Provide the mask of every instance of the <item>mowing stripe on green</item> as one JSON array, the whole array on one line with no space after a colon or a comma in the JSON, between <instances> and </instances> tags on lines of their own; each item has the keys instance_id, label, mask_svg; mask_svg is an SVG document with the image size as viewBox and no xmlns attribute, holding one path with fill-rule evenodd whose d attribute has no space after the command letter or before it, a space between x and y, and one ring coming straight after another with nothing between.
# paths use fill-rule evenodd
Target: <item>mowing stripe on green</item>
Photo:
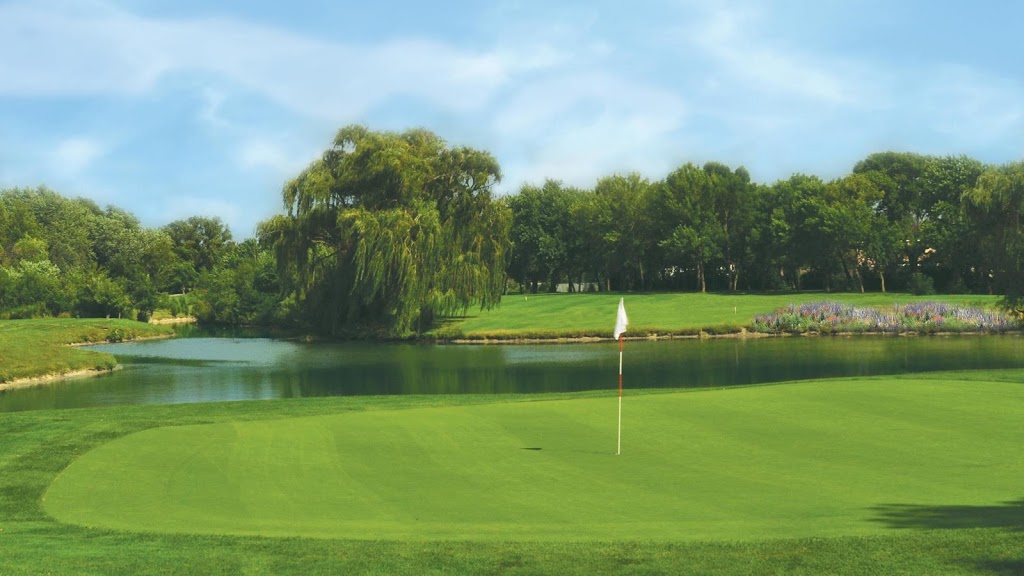
<instances>
[{"instance_id":1,"label":"mowing stripe on green","mask_svg":"<svg viewBox=\"0 0 1024 576\"><path fill-rule=\"evenodd\" d=\"M62 522L139 531L414 540L745 540L784 537L869 534L893 530L882 518L893 505L993 505L1021 498L1024 463L1019 441L1024 435L1024 386L1006 383L880 378L806 382L777 386L626 397L624 407L623 456L615 457L615 397L371 412L227 424L157 428L122 438L84 455L58 476L44 497L47 511Z\"/></svg>"}]
</instances>

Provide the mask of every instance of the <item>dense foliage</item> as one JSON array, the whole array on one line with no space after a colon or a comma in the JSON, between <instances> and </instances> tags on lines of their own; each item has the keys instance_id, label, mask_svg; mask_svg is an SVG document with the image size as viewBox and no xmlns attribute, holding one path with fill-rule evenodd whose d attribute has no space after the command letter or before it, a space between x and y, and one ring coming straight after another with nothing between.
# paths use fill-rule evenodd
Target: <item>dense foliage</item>
<instances>
[{"instance_id":1,"label":"dense foliage","mask_svg":"<svg viewBox=\"0 0 1024 576\"><path fill-rule=\"evenodd\" d=\"M235 245L228 229L218 218L196 217L173 222L159 229L143 228L136 217L115 207L100 208L89 199L66 198L46 188L0 190L0 318L21 318L55 316L132 318L147 319L157 307L172 309L182 314L196 314L205 320L245 323L269 320L278 308L278 289L273 257L251 240ZM184 292L192 292L196 297L182 298Z\"/></svg>"},{"instance_id":2,"label":"dense foliage","mask_svg":"<svg viewBox=\"0 0 1024 576\"><path fill-rule=\"evenodd\" d=\"M508 211L492 199L491 187L501 179L498 164L490 154L469 148L450 148L434 134L419 129L402 133L372 132L356 125L339 130L332 147L284 187L283 196L287 214L272 218L260 226L260 239L275 249L288 300L298 309L296 317L334 336L364 330L393 337L429 329L435 317L464 311L473 303L487 308L497 303L504 290L508 242Z\"/></svg>"},{"instance_id":3,"label":"dense foliage","mask_svg":"<svg viewBox=\"0 0 1024 576\"><path fill-rule=\"evenodd\" d=\"M512 212L513 256L509 275L528 291L601 287L608 290L763 290L888 291L1007 294L1011 304L1022 300L1024 247L1019 218L1024 206L1024 163L990 167L967 157L940 157L888 152L872 155L857 164L849 175L830 181L800 173L772 184L756 184L744 168L733 169L716 162L683 165L658 182L649 182L634 174L601 179L592 191L567 188L552 180L540 188L528 186L506 200Z\"/></svg>"},{"instance_id":4,"label":"dense foliage","mask_svg":"<svg viewBox=\"0 0 1024 576\"><path fill-rule=\"evenodd\" d=\"M257 237L237 244L219 218L196 216L148 230L130 213L80 198L68 199L46 188L0 190L0 318L59 316L147 318L158 308L215 322L294 324L326 333L398 336L429 330L440 316L460 314L472 306L492 307L506 291L753 291L800 290L1002 294L1008 309L1024 311L1024 161L993 167L969 158L889 152L869 155L844 176L831 181L800 173L771 184L756 184L744 167L731 168L720 163L685 164L656 182L631 173L600 178L592 189L568 187L555 180L523 185L517 193L496 199L492 191L502 172L489 152L450 146L430 131L377 132L353 125L339 131L330 149L283 187L285 213L262 222Z\"/></svg>"}]
</instances>

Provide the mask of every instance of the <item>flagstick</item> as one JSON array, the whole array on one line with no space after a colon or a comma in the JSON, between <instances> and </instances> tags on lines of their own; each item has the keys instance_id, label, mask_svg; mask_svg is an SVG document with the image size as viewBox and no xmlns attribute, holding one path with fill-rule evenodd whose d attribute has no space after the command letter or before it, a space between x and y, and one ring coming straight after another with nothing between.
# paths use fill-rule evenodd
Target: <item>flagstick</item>
<instances>
[{"instance_id":1,"label":"flagstick","mask_svg":"<svg viewBox=\"0 0 1024 576\"><path fill-rule=\"evenodd\" d=\"M628 321L624 305L624 298L620 298L619 306L617 312L615 329L613 334L615 338L619 340L619 381L618 404L618 432L616 456L621 455L621 426L622 404L622 375L623 353L624 333L626 332Z\"/></svg>"},{"instance_id":2,"label":"flagstick","mask_svg":"<svg viewBox=\"0 0 1024 576\"><path fill-rule=\"evenodd\" d=\"M617 450L616 455L621 455L621 426L622 404L622 372L623 350L624 335L620 334L619 341L620 354L619 363L619 378L618 382L619 386L618 393L618 425Z\"/></svg>"}]
</instances>

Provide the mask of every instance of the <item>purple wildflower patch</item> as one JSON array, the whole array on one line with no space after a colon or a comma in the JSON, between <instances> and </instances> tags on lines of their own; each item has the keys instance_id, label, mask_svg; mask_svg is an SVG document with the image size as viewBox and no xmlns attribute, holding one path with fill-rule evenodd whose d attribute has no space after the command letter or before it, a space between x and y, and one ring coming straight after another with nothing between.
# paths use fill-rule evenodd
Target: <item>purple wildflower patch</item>
<instances>
[{"instance_id":1,"label":"purple wildflower patch","mask_svg":"<svg viewBox=\"0 0 1024 576\"><path fill-rule=\"evenodd\" d=\"M798 305L793 304L770 313L755 316L752 325L754 331L766 333L855 333L859 332L886 333L984 332L989 333L1002 333L1021 329L1020 323L1009 316L998 311L972 307L964 307L938 302L925 302L880 308L855 306L834 302L818 302Z\"/></svg>"}]
</instances>

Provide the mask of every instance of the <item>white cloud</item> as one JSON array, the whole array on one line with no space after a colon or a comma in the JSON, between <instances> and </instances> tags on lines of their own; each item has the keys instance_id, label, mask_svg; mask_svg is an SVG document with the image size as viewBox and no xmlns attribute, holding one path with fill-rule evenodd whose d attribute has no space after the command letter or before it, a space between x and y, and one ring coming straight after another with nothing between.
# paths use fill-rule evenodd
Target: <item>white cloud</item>
<instances>
[{"instance_id":1,"label":"white cloud","mask_svg":"<svg viewBox=\"0 0 1024 576\"><path fill-rule=\"evenodd\" d=\"M686 117L686 104L674 94L608 73L593 72L559 74L526 85L502 104L494 119L494 126L501 141L518 143L520 150L510 151L509 156L522 159L510 163L506 171L505 186L515 188L524 182L538 183L546 178L556 178L573 185L592 187L597 178L619 171L637 170L658 177L668 166L671 156L666 154L672 134L681 127Z\"/></svg>"},{"instance_id":2,"label":"white cloud","mask_svg":"<svg viewBox=\"0 0 1024 576\"><path fill-rule=\"evenodd\" d=\"M202 96L202 107L199 114L201 120L210 126L218 128L223 128L229 126L228 121L222 116L221 111L224 103L227 99L227 95L224 91L209 87L203 89Z\"/></svg>"},{"instance_id":3,"label":"white cloud","mask_svg":"<svg viewBox=\"0 0 1024 576\"><path fill-rule=\"evenodd\" d=\"M0 94L29 95L99 94L104 93L137 93L149 89L161 75L169 70L174 63L158 27L112 9L100 2L84 2L77 4L57 3L47 6L16 2L0 6L0 52L6 56L0 62Z\"/></svg>"},{"instance_id":4,"label":"white cloud","mask_svg":"<svg viewBox=\"0 0 1024 576\"><path fill-rule=\"evenodd\" d=\"M983 144L1009 137L1017 138L1024 127L1024 86L1013 82L987 75L963 66L944 66L929 72L930 81L925 83L920 97L924 110L929 116L928 121L940 132L972 143Z\"/></svg>"},{"instance_id":5,"label":"white cloud","mask_svg":"<svg viewBox=\"0 0 1024 576\"><path fill-rule=\"evenodd\" d=\"M229 19L154 20L133 15L97 1L83 4L63 4L56 10L33 4L15 3L0 6L0 53L13 56L0 60L0 95L59 95L131 94L152 90L161 79L172 73L192 72L217 74L300 114L337 122L351 121L388 96L414 94L445 108L460 110L479 108L509 79L509 72L523 65L507 54L462 50L433 40L401 39L370 46L321 41L280 30ZM546 66L554 56L542 53L530 56L529 67ZM207 104L214 112L224 96L207 93Z\"/></svg>"},{"instance_id":6,"label":"white cloud","mask_svg":"<svg viewBox=\"0 0 1024 576\"><path fill-rule=\"evenodd\" d=\"M684 37L692 37L695 45L714 62L715 66L710 73L715 76L724 76L742 84L744 91L774 96L794 97L822 103L843 105L856 104L863 101L864 72L856 62L821 56L814 56L762 37L757 28L758 23L765 20L761 10L751 5L741 8L717 2L701 2L695 9L700 15L696 24L684 31Z\"/></svg>"},{"instance_id":7,"label":"white cloud","mask_svg":"<svg viewBox=\"0 0 1024 576\"><path fill-rule=\"evenodd\" d=\"M559 67L571 62L574 54L545 42L519 44L513 47L500 48L497 53L504 67L511 72L519 73L546 70Z\"/></svg>"},{"instance_id":8,"label":"white cloud","mask_svg":"<svg viewBox=\"0 0 1024 576\"><path fill-rule=\"evenodd\" d=\"M105 153L104 146L96 140L83 137L72 137L59 142L53 150L52 162L54 171L65 176L75 176L86 170L99 158Z\"/></svg>"},{"instance_id":9,"label":"white cloud","mask_svg":"<svg viewBox=\"0 0 1024 576\"><path fill-rule=\"evenodd\" d=\"M308 150L303 153L298 153L286 151L280 144L265 138L254 138L242 142L237 153L237 159L240 166L247 169L254 169L269 170L279 177L289 177L295 175L312 161L316 155L316 151Z\"/></svg>"}]
</instances>

